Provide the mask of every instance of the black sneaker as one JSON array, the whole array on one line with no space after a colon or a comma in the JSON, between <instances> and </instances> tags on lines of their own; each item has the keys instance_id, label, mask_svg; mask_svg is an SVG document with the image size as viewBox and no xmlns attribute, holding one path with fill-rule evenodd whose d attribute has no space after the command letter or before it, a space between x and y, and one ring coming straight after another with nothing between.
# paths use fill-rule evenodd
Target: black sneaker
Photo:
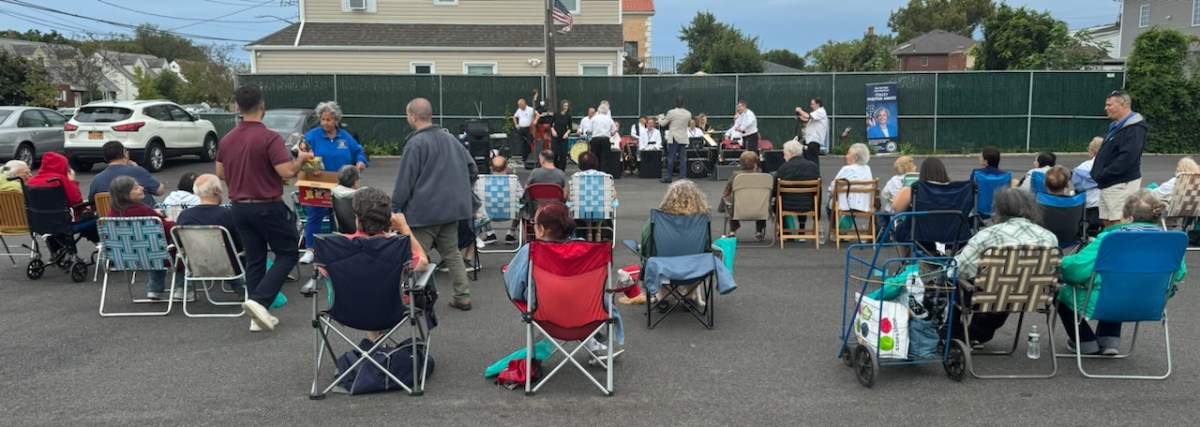
<instances>
[{"instance_id":1,"label":"black sneaker","mask_svg":"<svg viewBox=\"0 0 1200 427\"><path fill-rule=\"evenodd\" d=\"M505 244L510 245L514 245L517 243L517 239L515 235L511 234L507 234L505 238Z\"/></svg>"},{"instance_id":2,"label":"black sneaker","mask_svg":"<svg viewBox=\"0 0 1200 427\"><path fill-rule=\"evenodd\" d=\"M484 244L491 244L496 243L498 239L497 238L496 234L490 234L485 236L482 240L483 240Z\"/></svg>"}]
</instances>

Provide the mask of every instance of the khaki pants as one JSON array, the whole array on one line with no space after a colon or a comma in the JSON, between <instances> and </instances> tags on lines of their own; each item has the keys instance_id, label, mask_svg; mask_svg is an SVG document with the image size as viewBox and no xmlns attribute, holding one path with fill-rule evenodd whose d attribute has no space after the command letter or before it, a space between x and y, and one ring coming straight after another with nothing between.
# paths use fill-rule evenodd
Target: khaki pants
<instances>
[{"instance_id":1,"label":"khaki pants","mask_svg":"<svg viewBox=\"0 0 1200 427\"><path fill-rule=\"evenodd\" d=\"M1129 196L1137 193L1141 188L1141 178L1114 185L1100 190L1099 213L1101 219L1109 221L1119 221L1125 217L1124 209L1125 203Z\"/></svg>"},{"instance_id":2,"label":"khaki pants","mask_svg":"<svg viewBox=\"0 0 1200 427\"><path fill-rule=\"evenodd\" d=\"M436 247L441 256L442 261L448 269L452 281L454 302L469 301L470 292L468 288L468 279L462 254L458 249L458 225L456 221L445 224L412 228L413 237L418 241L427 252Z\"/></svg>"}]
</instances>

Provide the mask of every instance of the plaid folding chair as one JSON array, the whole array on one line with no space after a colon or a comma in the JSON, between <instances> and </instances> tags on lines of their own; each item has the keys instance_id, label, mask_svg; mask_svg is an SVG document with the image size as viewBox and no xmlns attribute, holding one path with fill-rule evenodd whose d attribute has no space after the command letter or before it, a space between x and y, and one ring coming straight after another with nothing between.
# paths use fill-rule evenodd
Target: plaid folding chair
<instances>
[{"instance_id":1,"label":"plaid folding chair","mask_svg":"<svg viewBox=\"0 0 1200 427\"><path fill-rule=\"evenodd\" d=\"M120 312L105 312L105 305L110 274L116 272L160 271L173 270L173 261L170 251L173 247L167 243L166 234L162 221L157 217L101 217L98 221L98 232L104 248L104 273L99 314L104 317L144 316L167 315L173 306L174 295L173 276L165 282L171 287L166 309L162 311ZM157 302L133 298L132 281L128 281L130 299L134 302Z\"/></svg>"},{"instance_id":2,"label":"plaid folding chair","mask_svg":"<svg viewBox=\"0 0 1200 427\"><path fill-rule=\"evenodd\" d=\"M567 204L572 217L579 225L576 233L582 233L585 240L593 242L609 241L611 246L615 245L616 217L617 201L615 197L614 179L608 174L597 171L584 171L573 175L570 182L570 199Z\"/></svg>"},{"instance_id":3,"label":"plaid folding chair","mask_svg":"<svg viewBox=\"0 0 1200 427\"><path fill-rule=\"evenodd\" d=\"M200 288L210 304L218 306L240 306L249 296L244 286L240 300L232 301L214 301L211 291L215 283L236 280L245 280L244 267L236 252L236 246L230 232L222 226L177 225L170 230L172 237L177 246L178 256L184 267L184 290L196 288L189 283L197 281L201 284ZM193 313L188 311L188 298L184 298L182 305L184 314L189 317L240 317L245 311L223 314Z\"/></svg>"},{"instance_id":4,"label":"plaid folding chair","mask_svg":"<svg viewBox=\"0 0 1200 427\"><path fill-rule=\"evenodd\" d=\"M517 230L514 230L518 240L517 244L511 249L497 250L477 249L477 253L514 253L519 250L525 239L525 223L521 219L522 200L518 189L522 188L517 175L511 174L507 175L479 175L475 185L475 192L481 201L484 215L492 222L507 221L517 221ZM480 227L481 232L485 229Z\"/></svg>"},{"instance_id":5,"label":"plaid folding chair","mask_svg":"<svg viewBox=\"0 0 1200 427\"><path fill-rule=\"evenodd\" d=\"M973 216L975 220L974 225L976 229L980 228L992 217L994 195L997 190L1011 186L1012 176L1012 172L1006 172L999 175L983 173L982 171L974 171L972 176L976 189L975 210Z\"/></svg>"},{"instance_id":6,"label":"plaid folding chair","mask_svg":"<svg viewBox=\"0 0 1200 427\"><path fill-rule=\"evenodd\" d=\"M643 257L637 242L630 240L623 241L625 245L641 258L640 281L647 300L647 328L652 329L676 309L684 309L709 329L714 327L714 299L716 280L716 258L712 256L711 224L708 214L684 216L666 214L652 209L650 222L653 251L651 256ZM695 255L710 255L703 262L711 262L711 268L698 277L683 277L679 275L664 274L666 283L651 283L651 269L666 271L681 267L684 271L700 260ZM659 289L666 289L667 296L660 300L656 295ZM696 301L690 300L686 294L698 291ZM656 320L653 313L656 309L662 313Z\"/></svg>"},{"instance_id":7,"label":"plaid folding chair","mask_svg":"<svg viewBox=\"0 0 1200 427\"><path fill-rule=\"evenodd\" d=\"M1162 222L1163 229L1168 229L1167 218L1180 218L1179 224L1184 231L1191 230L1200 214L1200 173L1180 173L1175 178L1175 183L1170 196L1166 213L1163 217ZM1192 251L1200 250L1200 247L1190 247L1186 250Z\"/></svg>"},{"instance_id":8,"label":"plaid folding chair","mask_svg":"<svg viewBox=\"0 0 1200 427\"><path fill-rule=\"evenodd\" d=\"M606 395L611 396L613 392L613 378L614 318L608 310L614 310L612 286L612 248L609 244L578 241L562 243L531 241L529 245L529 270L525 301L512 301L522 313L522 319L526 326L526 372L532 372L535 333L547 337L554 347L550 357L560 353L564 358L535 384L530 374L526 376L525 387L526 395L533 395L567 364L572 364ZM582 351L590 360L596 360L605 369L606 379L604 385L573 356ZM602 331L606 333L607 341L606 355L595 354L584 345ZM563 345L567 341L579 341L578 345L569 350Z\"/></svg>"},{"instance_id":9,"label":"plaid folding chair","mask_svg":"<svg viewBox=\"0 0 1200 427\"><path fill-rule=\"evenodd\" d=\"M722 235L726 235L731 225L730 220L745 221L764 221L773 222L773 213L771 207L771 199L773 191L774 179L771 174L754 172L752 173L740 173L734 177L731 185L732 203L726 204L725 209L726 217L723 223ZM774 246L778 233L771 233L772 240L762 245L747 245L743 247L769 247Z\"/></svg>"},{"instance_id":10,"label":"plaid folding chair","mask_svg":"<svg viewBox=\"0 0 1200 427\"><path fill-rule=\"evenodd\" d=\"M978 273L973 285L965 281L958 281L958 291L965 294L955 299L956 308L962 317L962 325L969 326L975 314L1020 313L1011 348L1000 351L971 351L967 356L970 372L974 377L983 379L1050 378L1057 373L1057 361L1052 361L1053 368L1049 374L985 375L976 372L976 363L970 362L974 355L1010 355L1014 353L1020 340L1025 313L1045 313L1050 347L1054 349L1055 299L1058 288L1058 269L1061 264L1061 252L1058 248L1035 246L988 247L981 256L978 265ZM971 342L969 327L963 327L963 332L966 342Z\"/></svg>"},{"instance_id":11,"label":"plaid folding chair","mask_svg":"<svg viewBox=\"0 0 1200 427\"><path fill-rule=\"evenodd\" d=\"M829 235L835 242L835 247L840 250L840 243L843 239L848 240L852 238L856 239L861 244L864 240L874 242L876 234L876 217L874 209L874 202L878 194L878 178L870 180L853 181L844 179L834 182L831 198L831 215L829 219ZM849 207L849 198L864 195L869 195L871 210L857 210ZM852 219L853 229L849 230L841 228L841 219L844 215ZM865 218L868 223L868 232L864 233L859 230L858 221L859 216ZM843 199L847 202L843 205ZM851 235L848 231L853 231Z\"/></svg>"}]
</instances>

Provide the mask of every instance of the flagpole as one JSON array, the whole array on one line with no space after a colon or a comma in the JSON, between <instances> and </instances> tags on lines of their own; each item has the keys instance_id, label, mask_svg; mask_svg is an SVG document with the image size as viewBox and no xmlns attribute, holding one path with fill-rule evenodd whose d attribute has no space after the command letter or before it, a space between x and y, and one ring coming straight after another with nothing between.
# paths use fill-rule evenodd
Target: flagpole
<instances>
[{"instance_id":1,"label":"flagpole","mask_svg":"<svg viewBox=\"0 0 1200 427\"><path fill-rule=\"evenodd\" d=\"M553 112L557 111L556 106L556 77L554 28L552 14L553 4L554 0L545 0L545 27L544 32L545 36L546 58L546 87L544 99L547 105L547 110Z\"/></svg>"}]
</instances>

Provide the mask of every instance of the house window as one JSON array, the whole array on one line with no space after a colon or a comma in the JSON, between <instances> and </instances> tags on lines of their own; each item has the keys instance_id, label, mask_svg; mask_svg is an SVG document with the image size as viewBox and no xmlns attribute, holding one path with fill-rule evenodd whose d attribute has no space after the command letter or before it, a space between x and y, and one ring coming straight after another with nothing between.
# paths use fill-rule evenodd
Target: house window
<instances>
[{"instance_id":1,"label":"house window","mask_svg":"<svg viewBox=\"0 0 1200 427\"><path fill-rule=\"evenodd\" d=\"M64 102L68 99L68 95L66 90L61 90L57 99L58 101L62 101Z\"/></svg>"},{"instance_id":2,"label":"house window","mask_svg":"<svg viewBox=\"0 0 1200 427\"><path fill-rule=\"evenodd\" d=\"M343 12L366 13L372 13L376 12L376 0L341 0Z\"/></svg>"},{"instance_id":3,"label":"house window","mask_svg":"<svg viewBox=\"0 0 1200 427\"><path fill-rule=\"evenodd\" d=\"M1139 28L1144 28L1149 26L1150 22L1150 4L1140 5L1139 14Z\"/></svg>"},{"instance_id":4,"label":"house window","mask_svg":"<svg viewBox=\"0 0 1200 427\"><path fill-rule=\"evenodd\" d=\"M434 5L458 5L458 0L434 0Z\"/></svg>"},{"instance_id":5,"label":"house window","mask_svg":"<svg viewBox=\"0 0 1200 427\"><path fill-rule=\"evenodd\" d=\"M579 75L586 76L608 76L612 75L612 67L611 63L579 63Z\"/></svg>"},{"instance_id":6,"label":"house window","mask_svg":"<svg viewBox=\"0 0 1200 427\"><path fill-rule=\"evenodd\" d=\"M1194 26L1200 26L1200 0L1193 0L1193 7L1191 25Z\"/></svg>"},{"instance_id":7,"label":"house window","mask_svg":"<svg viewBox=\"0 0 1200 427\"><path fill-rule=\"evenodd\" d=\"M580 12L580 4L582 0L560 0L563 4L572 14L576 14Z\"/></svg>"},{"instance_id":8,"label":"house window","mask_svg":"<svg viewBox=\"0 0 1200 427\"><path fill-rule=\"evenodd\" d=\"M410 63L410 74L424 74L426 75L435 73L435 67L434 62L430 61L415 61Z\"/></svg>"},{"instance_id":9,"label":"house window","mask_svg":"<svg viewBox=\"0 0 1200 427\"><path fill-rule=\"evenodd\" d=\"M624 51L626 56L632 58L638 58L638 41L624 41Z\"/></svg>"},{"instance_id":10,"label":"house window","mask_svg":"<svg viewBox=\"0 0 1200 427\"><path fill-rule=\"evenodd\" d=\"M497 64L494 62L464 62L463 67L463 74L468 75L497 75Z\"/></svg>"},{"instance_id":11,"label":"house window","mask_svg":"<svg viewBox=\"0 0 1200 427\"><path fill-rule=\"evenodd\" d=\"M922 56L924 57L921 57L920 63L922 67L927 67L929 64L929 58L926 56Z\"/></svg>"}]
</instances>

